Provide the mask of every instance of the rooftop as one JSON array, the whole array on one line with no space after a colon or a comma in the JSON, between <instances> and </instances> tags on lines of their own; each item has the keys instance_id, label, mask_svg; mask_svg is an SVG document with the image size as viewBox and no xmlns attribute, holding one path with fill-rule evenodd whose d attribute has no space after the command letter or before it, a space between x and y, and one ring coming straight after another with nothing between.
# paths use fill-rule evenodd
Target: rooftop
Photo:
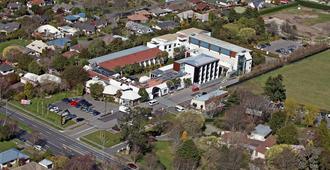
<instances>
[{"instance_id":1,"label":"rooftop","mask_svg":"<svg viewBox=\"0 0 330 170\"><path fill-rule=\"evenodd\" d=\"M260 135L265 137L269 135L272 131L270 127L266 125L260 124L258 124L255 128L255 130L251 133L254 134Z\"/></svg>"},{"instance_id":2,"label":"rooftop","mask_svg":"<svg viewBox=\"0 0 330 170\"><path fill-rule=\"evenodd\" d=\"M177 34L166 34L161 36L155 37L155 39L164 41L168 42L169 41L175 41L177 38Z\"/></svg>"},{"instance_id":3,"label":"rooftop","mask_svg":"<svg viewBox=\"0 0 330 170\"><path fill-rule=\"evenodd\" d=\"M194 34L199 34L208 33L210 32L201 29L195 28L190 28L188 29L182 30L177 32L177 34L182 34L186 36L190 36Z\"/></svg>"},{"instance_id":4,"label":"rooftop","mask_svg":"<svg viewBox=\"0 0 330 170\"><path fill-rule=\"evenodd\" d=\"M220 47L239 53L240 52L247 51L247 52L251 51L251 50L238 46L234 44L217 39L210 36L205 35L201 34L196 34L198 35L192 35L192 37L202 41L207 42L211 44L213 44Z\"/></svg>"},{"instance_id":5,"label":"rooftop","mask_svg":"<svg viewBox=\"0 0 330 170\"><path fill-rule=\"evenodd\" d=\"M227 91L219 90L215 90L213 91L208 93L204 95L197 96L193 99L197 100L202 101L207 101L212 98L215 97L224 95L228 93Z\"/></svg>"},{"instance_id":6,"label":"rooftop","mask_svg":"<svg viewBox=\"0 0 330 170\"><path fill-rule=\"evenodd\" d=\"M139 46L131 48L117 52L108 54L106 55L95 58L89 60L89 63L97 63L97 64L107 61L122 57L128 55L136 53L147 50L148 48L149 50L149 48L143 45Z\"/></svg>"},{"instance_id":7,"label":"rooftop","mask_svg":"<svg viewBox=\"0 0 330 170\"><path fill-rule=\"evenodd\" d=\"M17 150L18 149L13 148L11 149L10 149L0 153L0 163L3 164L4 164L11 161L18 159L27 159L30 157L26 155Z\"/></svg>"},{"instance_id":8,"label":"rooftop","mask_svg":"<svg viewBox=\"0 0 330 170\"><path fill-rule=\"evenodd\" d=\"M197 67L213 62L218 61L219 59L209 56L205 54L200 54L198 55L186 58L176 61L178 63L184 63L192 66Z\"/></svg>"},{"instance_id":9,"label":"rooftop","mask_svg":"<svg viewBox=\"0 0 330 170\"><path fill-rule=\"evenodd\" d=\"M0 64L0 71L5 72L13 70L13 67L9 66L11 65L5 64Z\"/></svg>"}]
</instances>

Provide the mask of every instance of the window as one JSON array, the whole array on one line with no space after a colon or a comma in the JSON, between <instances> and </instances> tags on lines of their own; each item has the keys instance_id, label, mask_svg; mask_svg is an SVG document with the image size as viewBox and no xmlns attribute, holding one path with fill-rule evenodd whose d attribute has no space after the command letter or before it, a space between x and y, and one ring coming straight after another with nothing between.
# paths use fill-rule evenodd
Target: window
<instances>
[{"instance_id":1,"label":"window","mask_svg":"<svg viewBox=\"0 0 330 170\"><path fill-rule=\"evenodd\" d=\"M222 48L221 51L221 53L226 55L229 56L230 55L230 51L226 49Z\"/></svg>"},{"instance_id":2,"label":"window","mask_svg":"<svg viewBox=\"0 0 330 170\"><path fill-rule=\"evenodd\" d=\"M220 47L219 47L215 45L211 45L210 48L211 50L215 52L219 52L220 51Z\"/></svg>"},{"instance_id":3,"label":"window","mask_svg":"<svg viewBox=\"0 0 330 170\"><path fill-rule=\"evenodd\" d=\"M167 49L167 45L165 45L164 47L165 51Z\"/></svg>"},{"instance_id":4,"label":"window","mask_svg":"<svg viewBox=\"0 0 330 170\"><path fill-rule=\"evenodd\" d=\"M191 41L189 42L195 45L198 45L199 47L199 40L198 40L194 38L190 38L189 40Z\"/></svg>"},{"instance_id":5,"label":"window","mask_svg":"<svg viewBox=\"0 0 330 170\"><path fill-rule=\"evenodd\" d=\"M200 42L200 46L201 46L208 49L209 48L209 44L207 42L201 41Z\"/></svg>"}]
</instances>

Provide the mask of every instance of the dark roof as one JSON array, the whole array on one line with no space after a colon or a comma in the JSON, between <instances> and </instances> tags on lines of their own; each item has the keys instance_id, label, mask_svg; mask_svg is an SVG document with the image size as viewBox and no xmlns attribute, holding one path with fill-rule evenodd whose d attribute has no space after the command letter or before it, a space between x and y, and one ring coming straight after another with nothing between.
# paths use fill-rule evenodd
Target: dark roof
<instances>
[{"instance_id":1,"label":"dark roof","mask_svg":"<svg viewBox=\"0 0 330 170\"><path fill-rule=\"evenodd\" d=\"M88 48L88 47L91 43L93 41L79 41L78 44L74 45L75 46L70 47L70 49L75 50L80 52L83 48L84 49Z\"/></svg>"},{"instance_id":2,"label":"dark roof","mask_svg":"<svg viewBox=\"0 0 330 170\"><path fill-rule=\"evenodd\" d=\"M179 24L174 21L159 21L156 25L162 29L163 30L168 30L173 29L179 26Z\"/></svg>"},{"instance_id":3,"label":"dark roof","mask_svg":"<svg viewBox=\"0 0 330 170\"><path fill-rule=\"evenodd\" d=\"M83 22L78 22L74 24L74 27L79 29L82 30L89 32L95 32L96 29L95 26L90 23L86 22L82 23Z\"/></svg>"},{"instance_id":4,"label":"dark roof","mask_svg":"<svg viewBox=\"0 0 330 170\"><path fill-rule=\"evenodd\" d=\"M0 24L0 31L11 32L12 32L20 28L20 24L16 22L12 22L8 23L5 24L1 23Z\"/></svg>"},{"instance_id":5,"label":"dark roof","mask_svg":"<svg viewBox=\"0 0 330 170\"><path fill-rule=\"evenodd\" d=\"M5 72L13 70L13 67L9 66L11 65L5 64L0 64L0 71Z\"/></svg>"},{"instance_id":6,"label":"dark roof","mask_svg":"<svg viewBox=\"0 0 330 170\"><path fill-rule=\"evenodd\" d=\"M7 4L7 8L13 9L17 9L21 7L22 5L22 3L20 2L11 2Z\"/></svg>"}]
</instances>

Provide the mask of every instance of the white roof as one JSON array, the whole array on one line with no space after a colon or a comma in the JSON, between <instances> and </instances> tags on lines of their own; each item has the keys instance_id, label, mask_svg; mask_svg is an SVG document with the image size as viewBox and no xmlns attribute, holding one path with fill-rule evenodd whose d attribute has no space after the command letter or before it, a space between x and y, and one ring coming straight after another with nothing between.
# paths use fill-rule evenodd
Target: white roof
<instances>
[{"instance_id":1,"label":"white roof","mask_svg":"<svg viewBox=\"0 0 330 170\"><path fill-rule=\"evenodd\" d=\"M86 87L89 88L91 84L97 84L95 83L103 85L104 88L106 85L107 84L103 81L95 78L92 79L87 81L86 83Z\"/></svg>"},{"instance_id":2,"label":"white roof","mask_svg":"<svg viewBox=\"0 0 330 170\"><path fill-rule=\"evenodd\" d=\"M24 78L34 82L37 82L38 80L38 75L37 75L33 73L27 73L22 77Z\"/></svg>"},{"instance_id":3,"label":"white roof","mask_svg":"<svg viewBox=\"0 0 330 170\"><path fill-rule=\"evenodd\" d=\"M122 94L121 99L130 100L137 100L141 98L141 96L137 93L133 91L129 90L127 91L123 91Z\"/></svg>"},{"instance_id":4,"label":"white roof","mask_svg":"<svg viewBox=\"0 0 330 170\"><path fill-rule=\"evenodd\" d=\"M141 83L146 83L149 79L150 81L150 77L146 76L141 76L139 79L140 84Z\"/></svg>"},{"instance_id":5,"label":"white roof","mask_svg":"<svg viewBox=\"0 0 330 170\"><path fill-rule=\"evenodd\" d=\"M29 49L36 52L40 53L44 52L42 51L48 48L53 49L55 48L52 46L48 46L47 44L40 40L36 40L26 46Z\"/></svg>"},{"instance_id":6,"label":"white roof","mask_svg":"<svg viewBox=\"0 0 330 170\"><path fill-rule=\"evenodd\" d=\"M48 25L43 25L37 28L36 31L36 32L43 33L47 33L45 32L49 33L54 34L59 34L61 33L58 29L51 25L46 24Z\"/></svg>"},{"instance_id":7,"label":"white roof","mask_svg":"<svg viewBox=\"0 0 330 170\"><path fill-rule=\"evenodd\" d=\"M159 88L162 89L167 89L168 87L166 83L165 82L156 86Z\"/></svg>"},{"instance_id":8,"label":"white roof","mask_svg":"<svg viewBox=\"0 0 330 170\"><path fill-rule=\"evenodd\" d=\"M43 166L48 167L48 166L53 164L53 162L47 159L44 159L38 163Z\"/></svg>"},{"instance_id":9,"label":"white roof","mask_svg":"<svg viewBox=\"0 0 330 170\"><path fill-rule=\"evenodd\" d=\"M54 82L60 84L61 82L61 78L57 76L49 74L45 74L38 76L38 82L40 83L44 83L48 81Z\"/></svg>"},{"instance_id":10,"label":"white roof","mask_svg":"<svg viewBox=\"0 0 330 170\"><path fill-rule=\"evenodd\" d=\"M108 85L104 87L103 95L104 94L111 95L115 95L116 94L118 90L119 90L121 89L117 87L112 85Z\"/></svg>"}]
</instances>

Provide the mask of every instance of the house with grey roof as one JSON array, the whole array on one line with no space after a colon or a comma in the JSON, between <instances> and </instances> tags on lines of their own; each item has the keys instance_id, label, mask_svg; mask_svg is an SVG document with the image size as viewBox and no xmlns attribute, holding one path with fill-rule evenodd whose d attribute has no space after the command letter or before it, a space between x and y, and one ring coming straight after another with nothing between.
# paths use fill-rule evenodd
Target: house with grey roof
<instances>
[{"instance_id":1,"label":"house with grey roof","mask_svg":"<svg viewBox=\"0 0 330 170\"><path fill-rule=\"evenodd\" d=\"M171 30L177 28L179 25L177 22L169 20L170 21L158 21L153 27L154 29L161 30Z\"/></svg>"},{"instance_id":2,"label":"house with grey roof","mask_svg":"<svg viewBox=\"0 0 330 170\"><path fill-rule=\"evenodd\" d=\"M229 94L228 93L227 91L216 89L218 90L215 90L205 94L196 95L191 101L191 105L196 109L206 111L212 110L214 109L221 104L221 99L222 99Z\"/></svg>"},{"instance_id":3,"label":"house with grey roof","mask_svg":"<svg viewBox=\"0 0 330 170\"><path fill-rule=\"evenodd\" d=\"M8 164L15 164L17 160L24 160L25 163L28 163L30 158L28 157L30 156L26 155L14 148L10 149L0 153L0 169L6 168Z\"/></svg>"},{"instance_id":4,"label":"house with grey roof","mask_svg":"<svg viewBox=\"0 0 330 170\"><path fill-rule=\"evenodd\" d=\"M10 22L8 23L0 23L0 31L1 33L5 33L5 34L13 32L19 29L20 28L20 24L16 22Z\"/></svg>"},{"instance_id":5,"label":"house with grey roof","mask_svg":"<svg viewBox=\"0 0 330 170\"><path fill-rule=\"evenodd\" d=\"M142 24L130 21L129 20L126 24L126 28L132 31L137 34L145 34L152 33L153 31L150 27Z\"/></svg>"},{"instance_id":6,"label":"house with grey roof","mask_svg":"<svg viewBox=\"0 0 330 170\"><path fill-rule=\"evenodd\" d=\"M96 28L95 25L92 24L88 22L77 22L72 26L77 29L78 29L84 33L84 34L89 35L94 34L96 32Z\"/></svg>"},{"instance_id":7,"label":"house with grey roof","mask_svg":"<svg viewBox=\"0 0 330 170\"><path fill-rule=\"evenodd\" d=\"M10 11L14 11L20 9L22 7L22 3L17 1L15 2L9 2L7 5L7 9L12 10Z\"/></svg>"},{"instance_id":8,"label":"house with grey roof","mask_svg":"<svg viewBox=\"0 0 330 170\"><path fill-rule=\"evenodd\" d=\"M267 137L271 135L272 131L272 129L267 125L259 124L255 127L254 131L252 131L249 137L251 139L262 141L264 141L268 138Z\"/></svg>"},{"instance_id":9,"label":"house with grey roof","mask_svg":"<svg viewBox=\"0 0 330 170\"><path fill-rule=\"evenodd\" d=\"M0 64L0 75L4 75L3 76L13 73L14 73L14 68L7 64Z\"/></svg>"}]
</instances>

